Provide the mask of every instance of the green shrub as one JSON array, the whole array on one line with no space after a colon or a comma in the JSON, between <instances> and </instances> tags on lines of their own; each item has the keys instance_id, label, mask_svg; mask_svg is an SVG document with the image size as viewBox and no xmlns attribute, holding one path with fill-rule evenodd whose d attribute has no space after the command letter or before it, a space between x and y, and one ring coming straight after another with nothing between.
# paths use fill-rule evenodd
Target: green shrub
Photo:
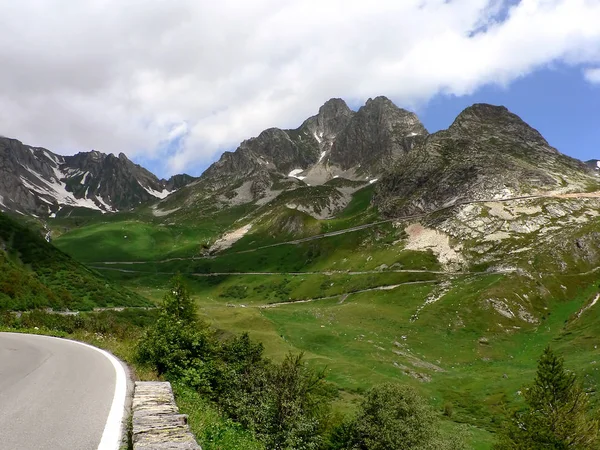
<instances>
[{"instance_id":1,"label":"green shrub","mask_svg":"<svg viewBox=\"0 0 600 450\"><path fill-rule=\"evenodd\" d=\"M356 417L353 422L342 424L334 434L334 449L382 450L394 449L399 450L408 449L431 450L456 450L465 448L464 437L459 433L448 439L442 436L439 431L439 418L430 406L417 393L412 387L390 384L385 384L371 389L361 404Z\"/></svg>"},{"instance_id":2,"label":"green shrub","mask_svg":"<svg viewBox=\"0 0 600 450\"><path fill-rule=\"evenodd\" d=\"M452 403L446 402L443 407L443 415L449 418L452 418L454 412L454 408Z\"/></svg>"},{"instance_id":3,"label":"green shrub","mask_svg":"<svg viewBox=\"0 0 600 450\"><path fill-rule=\"evenodd\" d=\"M322 373L315 372L304 363L302 355L288 355L281 364L275 365L263 356L263 346L252 342L247 334L220 340L217 333L196 319L191 300L180 278L176 278L161 306L159 319L146 331L137 348L137 361L152 366L160 374L207 396L217 403L225 414L251 432L268 448L308 450L320 448L329 409L329 393L325 386Z\"/></svg>"}]
</instances>

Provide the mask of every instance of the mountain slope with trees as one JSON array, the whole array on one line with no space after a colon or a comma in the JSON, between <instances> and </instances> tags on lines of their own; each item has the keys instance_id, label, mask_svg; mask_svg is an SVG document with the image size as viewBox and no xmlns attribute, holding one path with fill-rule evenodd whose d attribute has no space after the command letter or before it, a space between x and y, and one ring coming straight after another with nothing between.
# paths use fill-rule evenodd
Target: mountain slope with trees
<instances>
[{"instance_id":1,"label":"mountain slope with trees","mask_svg":"<svg viewBox=\"0 0 600 450\"><path fill-rule=\"evenodd\" d=\"M6 215L0 212L0 309L9 310L25 310L37 308L51 308L61 310L72 310L91 309L95 307L136 306L147 306L152 304L137 294L117 286L97 273L81 264L46 241L40 234Z\"/></svg>"}]
</instances>

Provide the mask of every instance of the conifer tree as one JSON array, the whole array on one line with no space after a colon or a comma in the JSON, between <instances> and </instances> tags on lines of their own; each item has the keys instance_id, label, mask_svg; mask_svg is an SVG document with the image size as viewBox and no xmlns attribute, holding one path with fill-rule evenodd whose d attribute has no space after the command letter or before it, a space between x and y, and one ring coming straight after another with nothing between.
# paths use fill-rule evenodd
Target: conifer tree
<instances>
[{"instance_id":1,"label":"conifer tree","mask_svg":"<svg viewBox=\"0 0 600 450\"><path fill-rule=\"evenodd\" d=\"M171 285L169 290L165 295L161 306L162 312L171 318L189 324L190 324L197 320L196 307L193 300L190 295L184 280L182 276L178 274L171 281Z\"/></svg>"},{"instance_id":2,"label":"conifer tree","mask_svg":"<svg viewBox=\"0 0 600 450\"><path fill-rule=\"evenodd\" d=\"M587 394L579 383L575 374L565 369L563 360L547 346L539 361L536 376L532 385L523 393L527 406L525 411L515 413L512 420L502 433L499 443L495 446L495 450L546 449L567 449L590 450L600 448L599 421L591 417L589 401Z\"/></svg>"}]
</instances>

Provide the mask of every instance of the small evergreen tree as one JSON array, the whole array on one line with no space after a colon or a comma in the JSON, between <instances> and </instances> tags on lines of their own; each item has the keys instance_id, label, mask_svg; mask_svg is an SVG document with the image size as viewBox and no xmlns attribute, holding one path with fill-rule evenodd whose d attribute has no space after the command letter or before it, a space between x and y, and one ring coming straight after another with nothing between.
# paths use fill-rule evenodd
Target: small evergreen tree
<instances>
[{"instance_id":1,"label":"small evergreen tree","mask_svg":"<svg viewBox=\"0 0 600 450\"><path fill-rule=\"evenodd\" d=\"M586 393L574 374L565 369L563 360L547 346L539 361L536 376L532 385L523 393L527 406L525 411L515 413L511 422L505 428L495 449L500 450L543 449L571 449L590 450L600 448L599 429L599 421L591 418L589 403Z\"/></svg>"},{"instance_id":2,"label":"small evergreen tree","mask_svg":"<svg viewBox=\"0 0 600 450\"><path fill-rule=\"evenodd\" d=\"M214 369L214 361L218 348L218 343L208 325L197 320L195 306L180 275L174 277L160 307L160 314L157 320L146 332L137 347L137 361L155 368L159 375L168 374L176 378L189 378L190 384L197 388L208 388Z\"/></svg>"},{"instance_id":3,"label":"small evergreen tree","mask_svg":"<svg viewBox=\"0 0 600 450\"><path fill-rule=\"evenodd\" d=\"M181 275L176 275L171 281L171 285L169 290L165 295L161 307L163 315L165 314L175 321L182 321L187 324L193 323L197 319L196 308L194 303L190 296L189 292Z\"/></svg>"}]
</instances>

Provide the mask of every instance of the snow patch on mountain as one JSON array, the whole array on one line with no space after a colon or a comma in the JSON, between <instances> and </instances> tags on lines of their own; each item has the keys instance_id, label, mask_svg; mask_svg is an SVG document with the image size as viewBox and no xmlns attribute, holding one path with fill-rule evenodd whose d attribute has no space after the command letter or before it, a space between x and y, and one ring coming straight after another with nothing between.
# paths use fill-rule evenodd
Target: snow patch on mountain
<instances>
[{"instance_id":1,"label":"snow patch on mountain","mask_svg":"<svg viewBox=\"0 0 600 450\"><path fill-rule=\"evenodd\" d=\"M166 189L161 190L163 191L157 191L149 187L147 187L142 184L138 181L138 184L147 192L151 195L160 199L163 199L167 197L167 196L176 191L169 191Z\"/></svg>"},{"instance_id":2,"label":"snow patch on mountain","mask_svg":"<svg viewBox=\"0 0 600 450\"><path fill-rule=\"evenodd\" d=\"M297 175L301 173L305 170L303 169L293 169L288 175L288 177L292 177L301 180L305 179L307 177Z\"/></svg>"},{"instance_id":3,"label":"snow patch on mountain","mask_svg":"<svg viewBox=\"0 0 600 450\"><path fill-rule=\"evenodd\" d=\"M118 212L119 211L115 209L106 202L100 195L96 196L96 200L108 211Z\"/></svg>"},{"instance_id":4,"label":"snow patch on mountain","mask_svg":"<svg viewBox=\"0 0 600 450\"><path fill-rule=\"evenodd\" d=\"M21 176L20 179L24 186L34 192L41 195L40 199L44 202L50 204L54 203L43 197L49 197L60 204L97 210L104 212L101 208L96 205L93 200L86 198L78 199L70 192L66 190L66 184L59 180L65 176L58 167L53 167L54 177L54 181L48 181L40 174L30 168L26 169L36 177L36 181L40 183L39 185L33 183ZM89 186L86 192L86 197L89 190Z\"/></svg>"}]
</instances>

